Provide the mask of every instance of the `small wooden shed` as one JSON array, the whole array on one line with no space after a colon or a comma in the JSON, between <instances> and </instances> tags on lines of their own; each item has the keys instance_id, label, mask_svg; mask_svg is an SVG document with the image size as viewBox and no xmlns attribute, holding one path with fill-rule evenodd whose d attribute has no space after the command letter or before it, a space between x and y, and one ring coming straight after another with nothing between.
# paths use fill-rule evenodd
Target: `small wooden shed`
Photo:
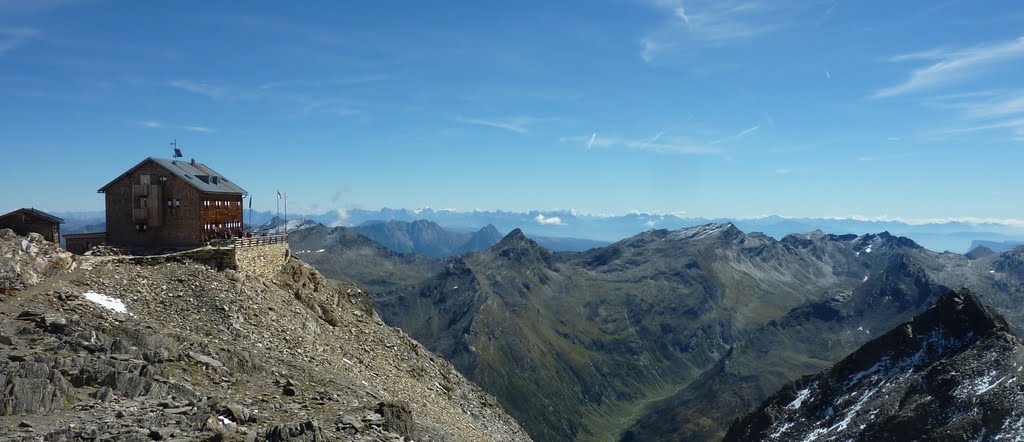
<instances>
[{"instance_id":1,"label":"small wooden shed","mask_svg":"<svg viewBox=\"0 0 1024 442\"><path fill-rule=\"evenodd\" d=\"M22 208L0 216L0 228L8 228L20 235L26 235L33 232L41 235L48 241L58 243L60 240L60 224L64 223L63 219L39 210L32 208Z\"/></svg>"}]
</instances>

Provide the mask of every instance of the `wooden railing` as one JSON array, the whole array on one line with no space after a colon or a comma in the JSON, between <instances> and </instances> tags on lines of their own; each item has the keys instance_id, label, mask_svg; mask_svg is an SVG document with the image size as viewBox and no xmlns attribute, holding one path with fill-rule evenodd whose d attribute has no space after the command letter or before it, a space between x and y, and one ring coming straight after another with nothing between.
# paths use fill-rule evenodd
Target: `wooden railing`
<instances>
[{"instance_id":1,"label":"wooden railing","mask_svg":"<svg viewBox=\"0 0 1024 442\"><path fill-rule=\"evenodd\" d=\"M213 240L209 243L213 246L241 248L268 245L274 244L287 243L287 234L272 234L270 235L266 235L238 238Z\"/></svg>"}]
</instances>

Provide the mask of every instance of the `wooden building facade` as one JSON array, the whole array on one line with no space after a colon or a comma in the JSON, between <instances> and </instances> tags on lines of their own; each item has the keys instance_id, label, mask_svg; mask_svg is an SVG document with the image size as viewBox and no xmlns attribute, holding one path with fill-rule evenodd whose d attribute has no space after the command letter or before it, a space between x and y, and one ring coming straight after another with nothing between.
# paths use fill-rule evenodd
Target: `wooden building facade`
<instances>
[{"instance_id":1,"label":"wooden building facade","mask_svg":"<svg viewBox=\"0 0 1024 442\"><path fill-rule=\"evenodd\" d=\"M63 235L64 241L64 249L74 254L81 255L88 251L95 246L106 244L106 236L105 232L91 233L75 233Z\"/></svg>"},{"instance_id":2,"label":"wooden building facade","mask_svg":"<svg viewBox=\"0 0 1024 442\"><path fill-rule=\"evenodd\" d=\"M204 164L191 161L147 158L100 189L106 199L106 241L114 246L151 251L194 248L204 245L211 239L237 237L243 233L243 201L246 191Z\"/></svg>"},{"instance_id":3,"label":"wooden building facade","mask_svg":"<svg viewBox=\"0 0 1024 442\"><path fill-rule=\"evenodd\" d=\"M43 236L43 238L50 242L59 243L60 239L60 224L65 221L60 218L33 208L22 208L0 216L0 228L9 228L19 235L26 235L29 233L37 233Z\"/></svg>"}]
</instances>

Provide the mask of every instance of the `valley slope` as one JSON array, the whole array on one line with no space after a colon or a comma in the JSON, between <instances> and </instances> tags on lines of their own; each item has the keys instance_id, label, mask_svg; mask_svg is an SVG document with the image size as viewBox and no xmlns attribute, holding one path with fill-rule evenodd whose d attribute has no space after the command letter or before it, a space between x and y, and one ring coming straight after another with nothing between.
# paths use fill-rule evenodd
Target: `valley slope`
<instances>
[{"instance_id":1,"label":"valley slope","mask_svg":"<svg viewBox=\"0 0 1024 442\"><path fill-rule=\"evenodd\" d=\"M394 253L344 228L323 228L297 233L290 240L302 257L330 276L353 280L372 289L375 307L387 323L398 326L447 359L498 399L534 438L545 440L586 440L615 438L628 428L627 440L671 439L712 440L721 437L732 418L766 398L786 382L827 367L880 332L921 312L948 287L968 286L1007 315L1012 325L1024 323L1015 299L1021 293L1024 268L1019 250L969 260L960 254L930 252L907 238L888 235L831 235L815 232L776 239L757 233L745 234L728 222L677 230L651 230L604 247L580 253L552 253L516 229L488 250L440 260ZM327 244L321 253L314 244Z\"/></svg>"}]
</instances>

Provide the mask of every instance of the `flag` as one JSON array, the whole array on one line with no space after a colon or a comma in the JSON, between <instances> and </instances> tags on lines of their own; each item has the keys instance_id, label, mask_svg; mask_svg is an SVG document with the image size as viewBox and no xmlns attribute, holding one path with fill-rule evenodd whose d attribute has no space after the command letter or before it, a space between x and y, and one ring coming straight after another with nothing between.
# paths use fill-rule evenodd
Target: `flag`
<instances>
[{"instance_id":1,"label":"flag","mask_svg":"<svg viewBox=\"0 0 1024 442\"><path fill-rule=\"evenodd\" d=\"M282 195L280 191L278 189L277 194L277 198L278 200L282 199Z\"/></svg>"},{"instance_id":2,"label":"flag","mask_svg":"<svg viewBox=\"0 0 1024 442\"><path fill-rule=\"evenodd\" d=\"M252 206L252 196L250 196L249 206L250 210Z\"/></svg>"}]
</instances>

